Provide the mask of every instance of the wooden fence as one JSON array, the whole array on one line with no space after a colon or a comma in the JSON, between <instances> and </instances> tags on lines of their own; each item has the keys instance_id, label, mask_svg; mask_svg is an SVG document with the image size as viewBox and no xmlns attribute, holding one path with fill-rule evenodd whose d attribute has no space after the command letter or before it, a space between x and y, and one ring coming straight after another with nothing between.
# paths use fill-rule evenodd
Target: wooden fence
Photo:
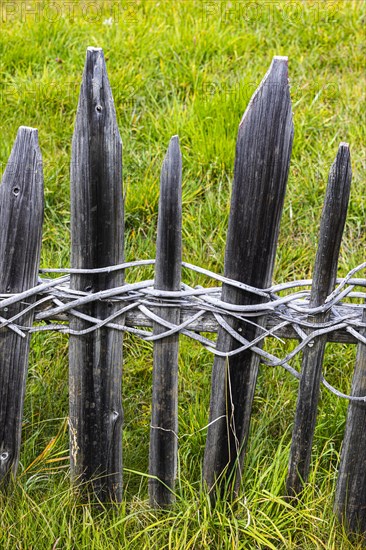
<instances>
[{"instance_id":1,"label":"wooden fence","mask_svg":"<svg viewBox=\"0 0 366 550\"><path fill-rule=\"evenodd\" d=\"M70 455L72 482L90 481L99 500L122 500L122 413L121 391L123 334L127 330L154 342L153 388L149 470L150 503L158 508L173 504L177 472L178 394L178 349L180 332L199 341L215 354L203 474L206 485L213 495L228 482L234 492L239 490L259 363L282 366L300 380L287 480L287 496L299 495L308 476L320 384L350 401L334 509L350 530L366 531L366 363L366 309L359 303L366 295L354 288L366 286L366 280L354 277L366 264L357 267L344 279L336 280L338 257L350 191L351 169L349 145L341 143L330 171L312 280L272 285L272 275L293 140L293 126L286 57L275 57L264 79L253 96L240 123L237 141L230 215L226 245L224 277L182 261L182 162L178 137L172 137L162 166L157 239L156 260L124 263L123 250L122 146L102 50L88 47L72 145L71 174L71 270L48 270L62 273L58 278L38 280L43 214L43 177L37 130L20 127L0 188L0 478L5 488L16 474L19 458L23 404L31 332L51 329L69 333ZM345 396L330 386L322 377L322 365L326 341L357 343L358 349L351 397ZM264 338L275 336L300 340L294 351L279 359L262 349ZM124 273L131 265L155 264L155 280L129 284L124 282ZM208 288L191 288L181 281L181 266L212 277L216 286ZM296 353L303 353L301 374L291 367L289 362ZM216 345L200 333L217 332ZM69 319L69 325L58 323Z\"/></svg>"}]
</instances>

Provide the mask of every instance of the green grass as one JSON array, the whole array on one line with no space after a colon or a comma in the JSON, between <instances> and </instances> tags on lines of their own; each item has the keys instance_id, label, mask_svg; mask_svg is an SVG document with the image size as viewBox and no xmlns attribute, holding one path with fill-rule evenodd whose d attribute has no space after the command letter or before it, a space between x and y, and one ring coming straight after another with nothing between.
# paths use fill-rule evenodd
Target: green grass
<instances>
[{"instance_id":1,"label":"green grass","mask_svg":"<svg viewBox=\"0 0 366 550\"><path fill-rule=\"evenodd\" d=\"M46 206L42 256L42 266L63 268L69 265L69 169L71 140L86 46L100 46L104 48L124 149L124 190L126 194L126 260L154 258L160 165L171 136L179 133L183 156L183 232L185 260L222 273L237 128L250 97L269 67L273 55L288 55L295 129L294 146L276 261L275 282L312 276L321 208L329 169L341 141L350 142L353 172L351 199L339 264L340 277L364 260L365 181L364 42L365 5L362 1L302 2L201 2L185 1L133 2L33 2L1 3L0 65L1 85L0 91L1 123L0 172L4 169L19 125L37 126L44 160ZM12 550L149 548L300 549L347 549L361 547L361 541L350 540L331 512L347 404L322 389L310 480L301 501L296 507L282 499L298 383L283 371L262 367L259 375L242 493L234 503L219 501L214 510L201 487L201 469L207 424L212 357L205 349L181 338L179 423L180 427L179 472L176 507L160 514L149 509L147 498L148 441L150 418L152 360L152 346L126 336L123 391L125 414L124 447L125 497L120 509L108 509L78 502L69 487L67 451L67 337L53 333L33 337L24 415L22 452L18 480L11 497L0 496L0 548ZM353 346L333 345L328 347L324 367L330 382L348 392L356 353ZM270 351L280 353L292 345L270 342ZM131 279L152 275L148 269L131 271ZM185 273L186 283L202 284L203 278ZM112 25L102 24L112 16Z\"/></svg>"}]
</instances>

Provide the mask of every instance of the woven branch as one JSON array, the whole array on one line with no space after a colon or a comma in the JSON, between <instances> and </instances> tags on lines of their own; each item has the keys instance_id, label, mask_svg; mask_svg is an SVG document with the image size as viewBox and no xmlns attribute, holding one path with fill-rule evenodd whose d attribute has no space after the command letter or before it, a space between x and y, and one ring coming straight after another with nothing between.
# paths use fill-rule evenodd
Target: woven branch
<instances>
[{"instance_id":1,"label":"woven branch","mask_svg":"<svg viewBox=\"0 0 366 550\"><path fill-rule=\"evenodd\" d=\"M306 346L311 346L316 338L325 335L347 335L349 342L366 344L365 331L366 325L362 321L362 312L365 307L366 292L354 291L355 287L366 287L366 278L355 278L356 273L366 269L366 262L351 270L346 277L337 280L337 286L320 307L314 308L309 307L311 280L299 280L275 285L266 289L258 289L185 262L181 262L184 268L206 276L217 282L231 285L266 299L264 303L243 306L226 303L221 300L221 286L205 287L182 284L181 291L160 291L153 288L154 280L146 280L94 293L72 290L69 285L70 273L85 274L108 273L133 267L153 265L156 260L143 260L97 269L42 269L40 273L59 273L64 275L54 279L41 278L37 286L19 294L0 294L0 311L6 313L8 307L18 303L24 306L20 312L8 319L0 315L0 329L7 327L23 338L28 333L52 331L75 335L84 335L104 327L132 333L147 341L155 341L179 332L199 342L213 354L228 357L249 349L260 356L262 363L274 367L281 366L298 379L302 376L288 363ZM259 347L266 337L281 338L281 336L298 338L299 344L283 358L278 358ZM217 350L214 341L197 332L216 332L219 326L230 333L241 346L227 353ZM99 319L79 311L83 305L102 300L121 304L120 308L107 318ZM230 318L258 326L258 336L250 342L230 326ZM164 320L156 311L177 306L182 312L180 324L175 325ZM89 321L90 327L79 331L70 329L67 323L71 316ZM366 401L366 397L351 397L335 389L323 378L323 384L336 395L354 401ZM20 319L31 310L35 310L35 325L23 326ZM156 334L138 327L152 328L154 322L167 329L162 333ZM330 310L330 319L326 322L316 322L316 316ZM260 327L255 321L262 315L269 316L266 328ZM35 301L29 305L26 300L35 296ZM309 314L315 320L309 322ZM340 337L338 341L346 341Z\"/></svg>"}]
</instances>

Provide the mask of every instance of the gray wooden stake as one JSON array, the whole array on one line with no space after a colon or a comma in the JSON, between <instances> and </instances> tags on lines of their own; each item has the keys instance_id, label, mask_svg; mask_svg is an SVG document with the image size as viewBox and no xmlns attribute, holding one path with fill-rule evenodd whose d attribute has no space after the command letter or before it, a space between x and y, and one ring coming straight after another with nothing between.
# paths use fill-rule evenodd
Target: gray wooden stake
<instances>
[{"instance_id":1,"label":"gray wooden stake","mask_svg":"<svg viewBox=\"0 0 366 550\"><path fill-rule=\"evenodd\" d=\"M292 148L293 126L288 80L288 63L286 57L274 57L270 69L249 103L239 127L236 149L234 176L225 260L225 276L263 289L271 284L277 241ZM222 481L232 479L233 487L238 490L240 483L245 447L249 430L251 411L260 357L247 350L227 360L216 357L213 366L209 424L204 461L204 480L210 490L221 477ZM234 304L248 304L258 302L259 296L223 284L222 300ZM218 350L229 351L242 345L221 328L218 333ZM241 333L244 340L251 340L257 335L253 325L227 320ZM254 319L260 325L265 324L265 317Z\"/></svg>"},{"instance_id":2,"label":"gray wooden stake","mask_svg":"<svg viewBox=\"0 0 366 550\"><path fill-rule=\"evenodd\" d=\"M337 483L334 509L340 520L344 522L349 532L358 532L366 535L366 420L366 403L357 402L349 402L348 412ZM358 347L351 393L354 396L366 396L366 344L359 343ZM363 322L366 323L366 308L363 314ZM366 336L365 328L362 333Z\"/></svg>"},{"instance_id":3,"label":"gray wooden stake","mask_svg":"<svg viewBox=\"0 0 366 550\"><path fill-rule=\"evenodd\" d=\"M122 182L122 144L117 124L114 103L107 75L102 48L88 48L81 88L72 145L71 180L71 235L72 241L71 264L73 268L95 268L117 264L123 262L124 237ZM92 481L91 486L96 496L102 501L120 501L122 497L122 421L123 417L121 397L122 357L122 332L103 328L93 333L82 336L70 336L69 356L70 368L70 443L71 473L73 482ZM71 288L88 292L111 288L123 284L123 273L119 271L108 274L71 276ZM114 313L117 306L112 302L98 302L82 308L83 312L102 319ZM88 325L86 321L71 317L70 325L73 330L84 330Z\"/></svg>"},{"instance_id":4,"label":"gray wooden stake","mask_svg":"<svg viewBox=\"0 0 366 550\"><path fill-rule=\"evenodd\" d=\"M347 144L341 142L335 160L330 171L321 221L319 240L314 269L314 273L310 299L310 307L316 307L324 304L326 298L333 290L336 279L339 252L347 211L351 180L351 166L349 148ZM313 438L316 420L323 359L327 337L320 336L312 345L304 349L301 374L289 462L287 482L287 495L294 496L301 492L303 485L307 480L309 471ZM322 323L330 317L328 312L314 317L310 321Z\"/></svg>"},{"instance_id":5,"label":"gray wooden stake","mask_svg":"<svg viewBox=\"0 0 366 550\"><path fill-rule=\"evenodd\" d=\"M178 392L178 359L179 333L154 342L154 358L152 412L150 439L150 466L149 493L151 506L163 507L174 503L174 489L177 472ZM182 234L182 198L181 194L182 172L182 161L178 137L174 135L171 139L163 165L161 175L159 209L154 288L161 290L178 291L181 286ZM175 324L179 324L180 314L179 308L157 308L156 313L165 320ZM160 334L167 330L160 325L154 322L154 334Z\"/></svg>"},{"instance_id":6,"label":"gray wooden stake","mask_svg":"<svg viewBox=\"0 0 366 550\"><path fill-rule=\"evenodd\" d=\"M43 179L42 158L38 143L38 132L34 128L20 127L8 162L5 170L0 188L0 293L19 293L37 285L42 235L43 211ZM24 398L28 365L29 344L30 339L28 334L23 338L6 326L0 329L0 485L5 488L16 475L19 459ZM20 312L26 306L17 304L8 308L0 308L0 317L9 319ZM32 326L34 313L30 312L18 318L17 323L26 326ZM26 302L34 301L34 297Z\"/></svg>"}]
</instances>

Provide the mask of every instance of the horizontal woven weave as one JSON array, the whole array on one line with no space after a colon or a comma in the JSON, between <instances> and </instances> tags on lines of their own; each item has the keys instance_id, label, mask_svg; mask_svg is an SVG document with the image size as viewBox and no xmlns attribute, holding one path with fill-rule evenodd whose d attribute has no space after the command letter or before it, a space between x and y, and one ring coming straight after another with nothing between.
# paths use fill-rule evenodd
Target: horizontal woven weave
<instances>
[{"instance_id":1,"label":"horizontal woven weave","mask_svg":"<svg viewBox=\"0 0 366 550\"><path fill-rule=\"evenodd\" d=\"M70 289L70 274L89 274L108 273L133 267L152 266L156 261L152 259L124 263L119 265L96 269L42 269L41 273L58 273L63 274L55 279L40 278L37 286L24 292L16 294L0 294L0 328L6 327L24 338L27 333L53 331L77 335L84 335L104 327L132 333L148 341L155 341L179 332L199 342L214 354L229 357L249 349L260 356L262 363L272 367L281 366L298 379L302 376L288 362L306 346L311 346L315 339L336 331L345 330L357 341L366 345L366 325L362 319L366 298L366 291L355 291L356 287L366 288L366 278L354 277L366 268L366 262L351 270L346 277L337 280L337 286L320 307L309 308L311 280L298 280L275 285L266 289L255 288L182 261L183 267L212 279L217 285L212 287L190 286L183 283L180 291L169 292L154 289L154 281L150 279L98 292L83 292ZM214 341L198 333L191 326L208 314L241 345L228 353L217 350ZM278 358L261 348L264 339L269 336L276 338L276 332L290 325L299 339L299 344L283 358ZM258 304L239 306L221 301L221 287L216 283L223 283L234 286L262 298ZM121 303L121 307L109 317L101 319L83 313L83 306L102 300ZM125 322L126 316L136 311L145 318L147 326L157 323L166 329L163 333L155 335L153 331L130 326ZM188 318L178 325L171 324L158 316L161 308L183 308L190 311ZM258 326L258 337L251 341L246 340L240 332L233 329L230 323L230 318ZM66 322L72 316L88 321L90 327L79 331L71 330ZM256 320L260 316L269 314L276 317L275 325L268 329L256 325ZM323 377L323 384L336 395L355 401L366 401L366 397L351 397L335 389ZM21 318L31 310L35 311L35 324L28 326L21 325ZM3 317L9 307L18 305L19 312L8 319ZM316 315L331 311L330 321L317 323ZM140 319L139 326L146 324Z\"/></svg>"}]
</instances>

